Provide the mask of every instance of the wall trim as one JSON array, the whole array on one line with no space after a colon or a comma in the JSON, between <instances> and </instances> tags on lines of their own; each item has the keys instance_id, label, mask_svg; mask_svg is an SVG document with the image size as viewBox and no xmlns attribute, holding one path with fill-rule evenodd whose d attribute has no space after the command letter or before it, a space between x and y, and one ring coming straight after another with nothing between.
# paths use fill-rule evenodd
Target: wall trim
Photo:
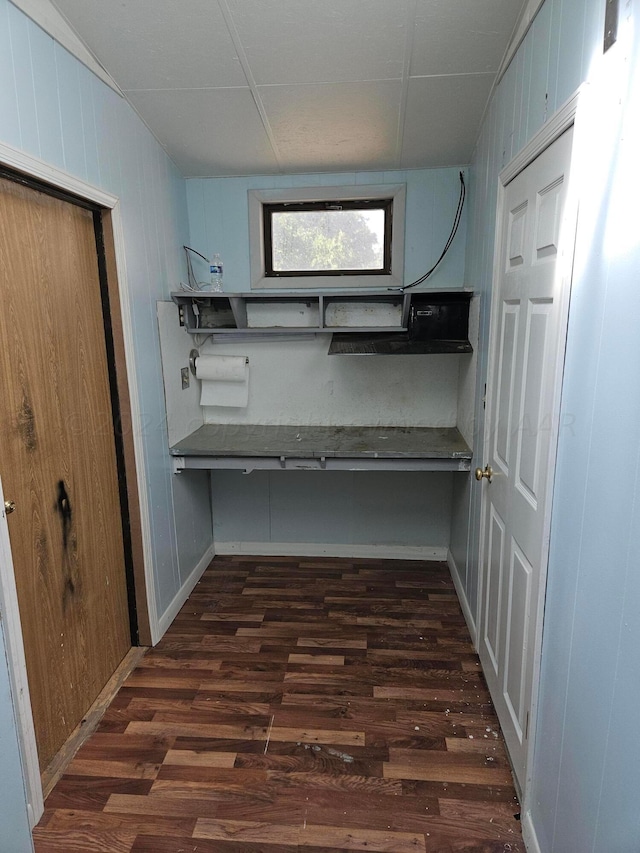
<instances>
[{"instance_id":1,"label":"wall trim","mask_svg":"<svg viewBox=\"0 0 640 853\"><path fill-rule=\"evenodd\" d=\"M159 641L166 632L195 587L197 583L215 555L216 551L212 543L207 549L194 568L187 579L178 591L169 605L157 622L158 637L154 639L154 646Z\"/></svg>"},{"instance_id":2,"label":"wall trim","mask_svg":"<svg viewBox=\"0 0 640 853\"><path fill-rule=\"evenodd\" d=\"M447 562L449 567L454 585L472 641L474 648L477 648L477 628L465 591L457 565L451 551L447 551Z\"/></svg>"},{"instance_id":3,"label":"wall trim","mask_svg":"<svg viewBox=\"0 0 640 853\"><path fill-rule=\"evenodd\" d=\"M3 509L0 513L0 614L4 623L4 636L12 699L20 752L23 767L25 799L30 827L33 828L44 812L44 803L36 740L26 667L26 662L15 578L6 515ZM0 483L0 499L4 500L1 481Z\"/></svg>"},{"instance_id":4,"label":"wall trim","mask_svg":"<svg viewBox=\"0 0 640 853\"><path fill-rule=\"evenodd\" d=\"M145 454L143 440L143 420L140 403L136 365L133 324L131 313L125 251L124 247L125 243L119 199L111 208L111 219L115 260L120 298L120 308L129 394L129 405L133 430L133 442L138 484L138 497L140 513L144 569L150 635L153 645L159 640L158 615L155 587L151 525L149 501L146 486L147 480Z\"/></svg>"},{"instance_id":5,"label":"wall trim","mask_svg":"<svg viewBox=\"0 0 640 853\"><path fill-rule=\"evenodd\" d=\"M74 176L42 160L0 141L0 163L17 171L25 173L30 177L38 179L106 208L114 208L118 201L117 197Z\"/></svg>"},{"instance_id":6,"label":"wall trim","mask_svg":"<svg viewBox=\"0 0 640 853\"><path fill-rule=\"evenodd\" d=\"M494 80L479 124L480 129L483 126L492 100L501 81L515 56L526 37L535 19L545 0L528 0L521 12L513 31L506 49L499 66Z\"/></svg>"},{"instance_id":7,"label":"wall trim","mask_svg":"<svg viewBox=\"0 0 640 853\"><path fill-rule=\"evenodd\" d=\"M541 154L566 130L574 123L580 95L582 87L573 93L570 97L547 121L529 142L502 170L499 175L502 186L506 186L512 180Z\"/></svg>"},{"instance_id":8,"label":"wall trim","mask_svg":"<svg viewBox=\"0 0 640 853\"><path fill-rule=\"evenodd\" d=\"M111 76L82 41L63 15L53 5L49 0L10 0L14 5L84 65L89 70L119 95L124 98L123 93Z\"/></svg>"},{"instance_id":9,"label":"wall trim","mask_svg":"<svg viewBox=\"0 0 640 853\"><path fill-rule=\"evenodd\" d=\"M243 542L215 542L215 553L221 555L272 556L326 557L413 560L447 561L447 548L442 546L365 545L305 543Z\"/></svg>"},{"instance_id":10,"label":"wall trim","mask_svg":"<svg viewBox=\"0 0 640 853\"><path fill-rule=\"evenodd\" d=\"M522 831L525 848L528 853L542 853L542 849L538 841L537 836L533 822L531 811L527 810L522 817Z\"/></svg>"},{"instance_id":11,"label":"wall trim","mask_svg":"<svg viewBox=\"0 0 640 853\"><path fill-rule=\"evenodd\" d=\"M525 38L545 0L528 0L528 2L522 11L500 65L495 79L494 88L498 85L504 75L512 60Z\"/></svg>"},{"instance_id":12,"label":"wall trim","mask_svg":"<svg viewBox=\"0 0 640 853\"><path fill-rule=\"evenodd\" d=\"M406 183L390 183L373 185L357 184L327 187L323 186L262 189L248 189L250 275L250 290L268 289L353 288L403 287L404 279ZM263 205L270 203L331 201L358 201L362 199L384 199L391 197L393 201L393 221L391 255L392 263L391 273L379 276L355 275L349 276L347 283L340 277L322 275L289 277L276 279L266 277L265 270L263 222Z\"/></svg>"}]
</instances>

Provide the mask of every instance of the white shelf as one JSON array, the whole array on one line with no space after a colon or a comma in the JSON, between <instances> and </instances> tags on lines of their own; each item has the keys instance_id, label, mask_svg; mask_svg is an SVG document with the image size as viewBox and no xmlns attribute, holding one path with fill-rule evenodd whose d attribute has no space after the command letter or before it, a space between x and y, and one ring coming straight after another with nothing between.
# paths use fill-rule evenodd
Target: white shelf
<instances>
[{"instance_id":1,"label":"white shelf","mask_svg":"<svg viewBox=\"0 0 640 853\"><path fill-rule=\"evenodd\" d=\"M377 290L357 291L352 290L223 293L180 291L171 294L180 311L182 323L189 333L233 337L304 335L328 333L333 335L328 354L457 354L473 352L468 337L468 315L472 292L458 290L442 291L416 290L404 291Z\"/></svg>"},{"instance_id":2,"label":"white shelf","mask_svg":"<svg viewBox=\"0 0 640 853\"><path fill-rule=\"evenodd\" d=\"M411 293L374 290L376 291L334 291L326 292L290 291L286 293L226 293L177 291L171 294L173 301L179 306L183 322L189 333L223 334L242 333L279 334L314 334L320 332L406 332L408 327Z\"/></svg>"}]
</instances>

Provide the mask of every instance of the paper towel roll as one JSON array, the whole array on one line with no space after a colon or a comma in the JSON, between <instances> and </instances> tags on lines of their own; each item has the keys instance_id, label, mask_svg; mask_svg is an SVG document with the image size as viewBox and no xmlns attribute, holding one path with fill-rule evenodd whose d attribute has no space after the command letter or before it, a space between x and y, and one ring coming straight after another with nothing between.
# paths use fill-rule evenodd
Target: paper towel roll
<instances>
[{"instance_id":1,"label":"paper towel roll","mask_svg":"<svg viewBox=\"0 0 640 853\"><path fill-rule=\"evenodd\" d=\"M249 371L246 356L231 356L209 355L199 357L196 361L196 377L201 380L201 406L244 407L248 406L248 387Z\"/></svg>"},{"instance_id":2,"label":"paper towel roll","mask_svg":"<svg viewBox=\"0 0 640 853\"><path fill-rule=\"evenodd\" d=\"M245 356L205 355L196 359L196 377L203 380L214 381L230 381L241 382L246 381L247 377L248 369Z\"/></svg>"}]
</instances>

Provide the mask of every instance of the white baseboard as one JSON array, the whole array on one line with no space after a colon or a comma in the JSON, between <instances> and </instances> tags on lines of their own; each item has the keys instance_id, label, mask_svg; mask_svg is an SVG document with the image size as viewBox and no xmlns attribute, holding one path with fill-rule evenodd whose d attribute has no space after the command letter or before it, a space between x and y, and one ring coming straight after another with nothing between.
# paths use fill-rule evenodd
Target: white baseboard
<instances>
[{"instance_id":1,"label":"white baseboard","mask_svg":"<svg viewBox=\"0 0 640 853\"><path fill-rule=\"evenodd\" d=\"M316 543L233 542L215 542L215 554L224 555L271 556L328 557L415 560L423 560L446 561L448 548L439 546L366 545L331 545Z\"/></svg>"},{"instance_id":2,"label":"white baseboard","mask_svg":"<svg viewBox=\"0 0 640 853\"><path fill-rule=\"evenodd\" d=\"M459 571L451 551L448 551L446 559L450 569L452 578L460 603L474 647L477 649L477 627L467 599L465 590L461 580Z\"/></svg>"},{"instance_id":3,"label":"white baseboard","mask_svg":"<svg viewBox=\"0 0 640 853\"><path fill-rule=\"evenodd\" d=\"M216 552L213 543L207 550L199 561L166 610L159 618L157 623L158 631L158 635L153 638L154 645L161 639L190 595L202 575L215 555Z\"/></svg>"},{"instance_id":4,"label":"white baseboard","mask_svg":"<svg viewBox=\"0 0 640 853\"><path fill-rule=\"evenodd\" d=\"M542 853L537 837L530 811L528 811L522 814L522 830L525 847L527 853Z\"/></svg>"}]
</instances>

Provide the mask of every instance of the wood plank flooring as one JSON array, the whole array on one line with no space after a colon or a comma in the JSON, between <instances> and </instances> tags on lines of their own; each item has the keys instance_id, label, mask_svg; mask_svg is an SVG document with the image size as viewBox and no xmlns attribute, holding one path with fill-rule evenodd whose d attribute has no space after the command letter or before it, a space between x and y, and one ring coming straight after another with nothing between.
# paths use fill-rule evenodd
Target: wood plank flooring
<instances>
[{"instance_id":1,"label":"wood plank flooring","mask_svg":"<svg viewBox=\"0 0 640 853\"><path fill-rule=\"evenodd\" d=\"M333 850L378 853L524 853L515 792L501 734L446 566L440 563L363 560L216 557L160 644L146 655L118 693L94 735L82 747L46 801L46 811L34 833L36 853L328 853Z\"/></svg>"}]
</instances>

